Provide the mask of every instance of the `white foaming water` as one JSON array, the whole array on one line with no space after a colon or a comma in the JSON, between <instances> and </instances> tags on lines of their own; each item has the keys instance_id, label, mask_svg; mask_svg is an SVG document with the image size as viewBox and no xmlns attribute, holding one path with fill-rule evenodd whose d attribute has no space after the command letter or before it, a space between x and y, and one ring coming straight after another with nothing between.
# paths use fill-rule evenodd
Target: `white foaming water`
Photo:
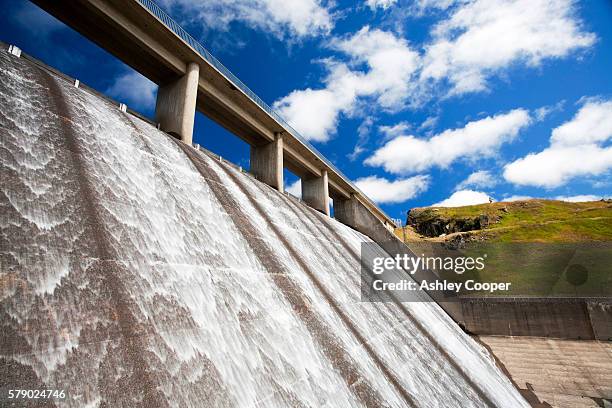
<instances>
[{"instance_id":1,"label":"white foaming water","mask_svg":"<svg viewBox=\"0 0 612 408\"><path fill-rule=\"evenodd\" d=\"M10 340L1 355L17 374L9 382L29 377L31 384L15 384L22 388L41 386L67 390L69 397L60 406L97 406L104 402L112 406L320 406L341 407L369 405L441 407L528 406L485 351L458 328L434 302L397 304L360 302L359 250L366 237L202 153L194 152L195 162L165 134L107 102L39 72L27 62L1 54L0 97L2 192L0 223L1 239L3 329Z\"/></svg>"}]
</instances>

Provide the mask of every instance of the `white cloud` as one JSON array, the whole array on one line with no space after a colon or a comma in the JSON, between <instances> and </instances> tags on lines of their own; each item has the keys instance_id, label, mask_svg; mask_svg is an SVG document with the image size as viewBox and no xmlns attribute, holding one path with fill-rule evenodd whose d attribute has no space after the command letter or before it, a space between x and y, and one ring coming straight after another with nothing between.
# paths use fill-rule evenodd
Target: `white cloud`
<instances>
[{"instance_id":1,"label":"white cloud","mask_svg":"<svg viewBox=\"0 0 612 408\"><path fill-rule=\"evenodd\" d=\"M469 177L457 185L456 190L462 190L468 188L466 187L486 188L495 186L497 184L497 180L492 176L490 172L482 170L484 171L480 171L474 172L468 176Z\"/></svg>"},{"instance_id":2,"label":"white cloud","mask_svg":"<svg viewBox=\"0 0 612 408\"><path fill-rule=\"evenodd\" d=\"M445 10L449 8L453 5L457 3L465 3L470 0L416 0L415 4L418 10L422 12L432 9L441 10Z\"/></svg>"},{"instance_id":3,"label":"white cloud","mask_svg":"<svg viewBox=\"0 0 612 408\"><path fill-rule=\"evenodd\" d=\"M455 8L450 17L437 25L433 31L434 40L427 46L424 58L424 67L421 73L421 80L448 80L451 86L450 95L487 90L489 77L512 64L523 63L529 66L538 66L544 59L565 57L575 50L591 46L597 38L594 34L583 31L579 21L575 15L576 11L572 0L476 0Z\"/></svg>"},{"instance_id":4,"label":"white cloud","mask_svg":"<svg viewBox=\"0 0 612 408\"><path fill-rule=\"evenodd\" d=\"M535 197L523 195L512 195L514 196L509 196L502 199L503 202L506 202L521 201L535 199L533 198Z\"/></svg>"},{"instance_id":5,"label":"white cloud","mask_svg":"<svg viewBox=\"0 0 612 408\"><path fill-rule=\"evenodd\" d=\"M552 188L563 185L575 177L597 175L601 174L612 168L612 147L604 148L591 144L578 146L562 147L550 147L538 153L532 153L505 166L504 171L504 178L509 182L520 185L528 185Z\"/></svg>"},{"instance_id":6,"label":"white cloud","mask_svg":"<svg viewBox=\"0 0 612 408\"><path fill-rule=\"evenodd\" d=\"M350 154L347 155L347 158L351 161L355 161L360 155L366 151L366 150L363 146L358 143L359 144L356 144L353 150Z\"/></svg>"},{"instance_id":7,"label":"white cloud","mask_svg":"<svg viewBox=\"0 0 612 408\"><path fill-rule=\"evenodd\" d=\"M604 197L603 196L591 195L575 195L573 196L558 196L551 198L543 198L546 199L550 199L563 201L570 202L578 202L597 201ZM537 198L530 196L516 195L513 196L506 197L501 201L507 202L528 200Z\"/></svg>"},{"instance_id":8,"label":"white cloud","mask_svg":"<svg viewBox=\"0 0 612 408\"><path fill-rule=\"evenodd\" d=\"M434 207L456 207L480 204L489 202L489 195L484 192L469 190L461 190L455 192L448 198L438 203L431 205Z\"/></svg>"},{"instance_id":9,"label":"white cloud","mask_svg":"<svg viewBox=\"0 0 612 408\"><path fill-rule=\"evenodd\" d=\"M612 169L612 146L601 145L612 137L612 101L604 101L588 100L571 120L554 129L551 136L549 147L538 153L532 153L505 166L504 177L507 181L520 185L531 185L551 188L560 186L579 176L601 176Z\"/></svg>"},{"instance_id":10,"label":"white cloud","mask_svg":"<svg viewBox=\"0 0 612 408\"><path fill-rule=\"evenodd\" d=\"M298 179L298 180L288 186L285 187L285 191L296 197L300 198L301 196L301 179Z\"/></svg>"},{"instance_id":11,"label":"white cloud","mask_svg":"<svg viewBox=\"0 0 612 408\"><path fill-rule=\"evenodd\" d=\"M319 0L184 0L163 0L164 5L169 8L176 6L180 8L190 23L202 25L204 29L229 30L230 24L235 21L240 21L253 28L281 37L287 34L299 37L311 36L329 33L333 27L333 21L331 9L323 2Z\"/></svg>"},{"instance_id":12,"label":"white cloud","mask_svg":"<svg viewBox=\"0 0 612 408\"><path fill-rule=\"evenodd\" d=\"M335 133L340 117L362 114L360 109L398 111L408 106L419 107L441 91L448 96L487 90L490 77L504 74L507 69L521 65L531 67L539 66L543 61L566 57L577 51L586 49L595 43L597 37L583 28L573 0L420 0L402 10L395 8L401 16L423 13L427 10L447 10L449 16L434 26L421 54L412 50L406 40L394 34L365 26L351 37L331 40L328 46L350 57L347 62L329 59L324 61L329 71L321 87L293 91L273 104L287 120L308 139L320 142L328 141ZM553 111L554 107L543 107L534 112L536 120L541 120ZM390 5L390 0L367 0L374 7Z\"/></svg>"},{"instance_id":13,"label":"white cloud","mask_svg":"<svg viewBox=\"0 0 612 408\"><path fill-rule=\"evenodd\" d=\"M391 33L376 29L372 30L367 26L348 38L332 41L331 47L344 53L350 58L350 65L329 60L325 62L329 71L325 81L325 88L296 90L275 102L274 106L285 119L305 137L310 140L325 142L335 133L338 118L341 113L352 114L359 98L369 97L374 99L379 107L389 110L399 110L403 105L410 92L410 79L418 65L418 54L411 50L407 42ZM351 68L364 64L369 68L366 72Z\"/></svg>"},{"instance_id":14,"label":"white cloud","mask_svg":"<svg viewBox=\"0 0 612 408\"><path fill-rule=\"evenodd\" d=\"M528 113L525 109L516 109L509 112L471 122L462 128L447 130L428 139L420 139L413 136L399 136L388 142L365 161L365 164L372 166L381 166L386 170L392 173L401 174L422 171L435 166L445 168L455 161L462 159L477 160L481 158L495 155L502 145L513 140L521 130L532 122Z\"/></svg>"},{"instance_id":15,"label":"white cloud","mask_svg":"<svg viewBox=\"0 0 612 408\"><path fill-rule=\"evenodd\" d=\"M367 195L371 199L378 203L400 203L413 198L428 188L429 184L429 177L422 175L391 181L381 177L373 176L366 177L355 180L355 185Z\"/></svg>"},{"instance_id":16,"label":"white cloud","mask_svg":"<svg viewBox=\"0 0 612 408\"><path fill-rule=\"evenodd\" d=\"M402 22L405 17L420 18L429 15L437 16L441 12L445 11L455 6L467 3L472 0L409 0L409 1L400 1L401 7L396 8L402 12L399 14Z\"/></svg>"},{"instance_id":17,"label":"white cloud","mask_svg":"<svg viewBox=\"0 0 612 408\"><path fill-rule=\"evenodd\" d=\"M377 8L381 8L384 10L388 8L397 3L397 0L366 0L366 4L370 9L374 10Z\"/></svg>"},{"instance_id":18,"label":"white cloud","mask_svg":"<svg viewBox=\"0 0 612 408\"><path fill-rule=\"evenodd\" d=\"M357 130L358 138L357 142L352 152L347 156L350 161L355 161L362 153L366 151L365 146L369 138L369 134L372 126L374 122L373 118L367 117L360 125Z\"/></svg>"},{"instance_id":19,"label":"white cloud","mask_svg":"<svg viewBox=\"0 0 612 408\"><path fill-rule=\"evenodd\" d=\"M143 76L136 72L130 72L117 77L114 82L106 91L106 93L124 103L139 108L150 108L155 106L156 98L156 94L158 86Z\"/></svg>"},{"instance_id":20,"label":"white cloud","mask_svg":"<svg viewBox=\"0 0 612 408\"><path fill-rule=\"evenodd\" d=\"M354 95L345 95L344 98L337 98L336 95L341 93L331 89L321 89L315 90L308 88L304 90L296 90L274 103L274 107L284 119L302 135L307 139L312 141L323 142L327 141L335 132L339 113L346 107L352 105L355 99Z\"/></svg>"},{"instance_id":21,"label":"white cloud","mask_svg":"<svg viewBox=\"0 0 612 408\"><path fill-rule=\"evenodd\" d=\"M436 126L439 119L437 116L431 116L427 118L426 119L426 120L422 122L418 129L421 130L425 130L432 129Z\"/></svg>"},{"instance_id":22,"label":"white cloud","mask_svg":"<svg viewBox=\"0 0 612 408\"><path fill-rule=\"evenodd\" d=\"M334 47L350 56L354 64L366 63L370 69L366 74L359 72L356 76L357 82L354 84L359 95L373 95L377 97L377 102L384 108L395 110L403 103L409 92L409 79L418 66L418 54L410 48L406 40L399 38L391 33L376 29L371 30L367 25L350 38L334 42Z\"/></svg>"},{"instance_id":23,"label":"white cloud","mask_svg":"<svg viewBox=\"0 0 612 408\"><path fill-rule=\"evenodd\" d=\"M393 125L382 125L378 127L378 131L383 135L382 141L390 140L406 133L411 130L412 126L408 122L402 121L397 124Z\"/></svg>"},{"instance_id":24,"label":"white cloud","mask_svg":"<svg viewBox=\"0 0 612 408\"><path fill-rule=\"evenodd\" d=\"M612 138L612 100L608 101L603 101L591 100L584 104L572 120L556 128L552 131L551 144L569 146L593 143L600 143Z\"/></svg>"},{"instance_id":25,"label":"white cloud","mask_svg":"<svg viewBox=\"0 0 612 408\"><path fill-rule=\"evenodd\" d=\"M534 116L537 121L542 121L547 118L551 114L563 110L565 104L565 100L562 100L553 105L543 106L534 110Z\"/></svg>"},{"instance_id":26,"label":"white cloud","mask_svg":"<svg viewBox=\"0 0 612 408\"><path fill-rule=\"evenodd\" d=\"M557 200L571 202L581 202L596 201L600 200L603 196L589 195L576 195L572 196L558 196L554 198Z\"/></svg>"}]
</instances>

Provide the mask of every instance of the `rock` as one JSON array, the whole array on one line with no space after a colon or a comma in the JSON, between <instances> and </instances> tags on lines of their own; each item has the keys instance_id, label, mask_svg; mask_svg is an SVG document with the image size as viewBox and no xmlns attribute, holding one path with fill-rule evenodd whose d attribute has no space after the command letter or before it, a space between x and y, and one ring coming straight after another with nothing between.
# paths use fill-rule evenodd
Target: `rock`
<instances>
[{"instance_id":1,"label":"rock","mask_svg":"<svg viewBox=\"0 0 612 408\"><path fill-rule=\"evenodd\" d=\"M446 216L441 209L429 208L416 208L411 210L408 214L407 224L411 226L417 233L429 237L438 237L442 234L451 234L459 232L465 232L487 228L492 224L497 222L501 218L497 215L481 214L476 216L466 217L454 217Z\"/></svg>"},{"instance_id":2,"label":"rock","mask_svg":"<svg viewBox=\"0 0 612 408\"><path fill-rule=\"evenodd\" d=\"M478 218L479 229L481 229L485 228L489 225L490 221L488 215L484 214L480 214Z\"/></svg>"},{"instance_id":3,"label":"rock","mask_svg":"<svg viewBox=\"0 0 612 408\"><path fill-rule=\"evenodd\" d=\"M461 249L465 248L466 244L470 238L470 234L460 234L451 238L447 241L442 244L446 248L454 250Z\"/></svg>"}]
</instances>

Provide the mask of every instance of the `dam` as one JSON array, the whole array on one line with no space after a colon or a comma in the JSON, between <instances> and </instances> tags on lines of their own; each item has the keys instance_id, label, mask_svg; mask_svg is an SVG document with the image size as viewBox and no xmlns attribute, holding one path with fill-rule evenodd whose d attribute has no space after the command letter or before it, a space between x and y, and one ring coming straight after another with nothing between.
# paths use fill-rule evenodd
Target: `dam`
<instances>
[{"instance_id":1,"label":"dam","mask_svg":"<svg viewBox=\"0 0 612 408\"><path fill-rule=\"evenodd\" d=\"M65 390L65 398L48 401L50 406L167 407L321 407L525 407L529 406L485 349L464 333L434 301L404 303L360 301L360 244L373 242L367 236L260 181L206 151L195 149L130 113L26 59L0 51L0 311L1 316L0 376L3 388Z\"/></svg>"}]
</instances>

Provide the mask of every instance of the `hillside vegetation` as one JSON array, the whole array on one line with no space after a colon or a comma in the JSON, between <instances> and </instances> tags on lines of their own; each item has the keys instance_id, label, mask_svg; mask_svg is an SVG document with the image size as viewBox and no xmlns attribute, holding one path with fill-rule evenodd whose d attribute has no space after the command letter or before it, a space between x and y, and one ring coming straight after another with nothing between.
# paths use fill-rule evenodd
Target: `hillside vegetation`
<instances>
[{"instance_id":1,"label":"hillside vegetation","mask_svg":"<svg viewBox=\"0 0 612 408\"><path fill-rule=\"evenodd\" d=\"M523 201L494 203L452 208L433 207L412 209L409 214L407 227L396 229L396 235L406 243L414 253L431 255L437 253L453 256L486 256L486 268L480 272L473 271L462 274L443 272L440 277L455 282L463 282L469 279L484 282L513 282L510 292L495 294L499 296L611 296L612 290L612 200L576 203L539 199ZM492 294L480 293L486 297Z\"/></svg>"},{"instance_id":2,"label":"hillside vegetation","mask_svg":"<svg viewBox=\"0 0 612 408\"><path fill-rule=\"evenodd\" d=\"M451 208L437 207L416 208L411 210L408 217L408 227L396 229L396 234L399 238L408 242L429 239L437 241L453 239L459 234L470 240L485 240L491 242L566 242L589 241L612 241L612 200L575 203L552 200L535 199L525 201L503 202Z\"/></svg>"}]
</instances>

